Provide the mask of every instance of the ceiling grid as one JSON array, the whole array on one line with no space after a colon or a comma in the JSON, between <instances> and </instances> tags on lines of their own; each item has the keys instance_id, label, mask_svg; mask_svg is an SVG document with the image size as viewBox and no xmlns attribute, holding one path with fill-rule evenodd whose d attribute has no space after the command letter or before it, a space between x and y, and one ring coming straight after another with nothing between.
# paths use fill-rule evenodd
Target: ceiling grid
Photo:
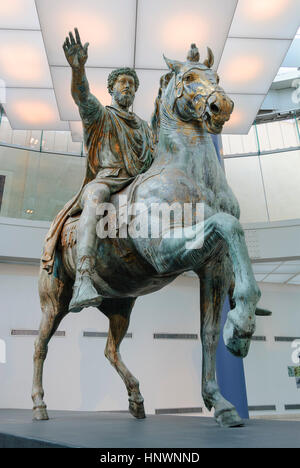
<instances>
[{"instance_id":1,"label":"ceiling grid","mask_svg":"<svg viewBox=\"0 0 300 468\"><path fill-rule=\"evenodd\" d=\"M47 130L60 130L71 129L73 139L79 142L82 138L79 115L70 93L71 72L63 53L62 44L66 35L76 26L79 30L83 42L90 41L87 73L92 91L104 105L109 104L110 97L106 89L106 80L110 71L121 66L136 67L140 80L140 88L136 96L133 111L149 122L158 88L160 75L166 70L162 55L184 61L190 42L197 42L203 61L209 45L215 54L215 64L225 91L235 102L235 108L230 120L224 127L224 134L247 134L281 64L285 58L299 26L300 10L300 0L185 0L109 0L26 0L11 0L0 5L0 87L6 86L6 102L2 103L12 128L26 130L40 129ZM32 102L32 115L23 109L29 109Z\"/></svg>"}]
</instances>

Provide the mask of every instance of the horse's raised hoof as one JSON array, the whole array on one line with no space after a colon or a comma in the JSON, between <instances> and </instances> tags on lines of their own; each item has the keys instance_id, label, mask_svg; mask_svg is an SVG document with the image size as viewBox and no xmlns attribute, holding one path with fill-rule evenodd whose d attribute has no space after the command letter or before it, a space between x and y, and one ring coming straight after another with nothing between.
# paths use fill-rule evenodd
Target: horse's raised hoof
<instances>
[{"instance_id":1,"label":"horse's raised hoof","mask_svg":"<svg viewBox=\"0 0 300 468\"><path fill-rule=\"evenodd\" d=\"M223 336L224 342L228 350L236 357L245 358L248 354L251 341L251 336L253 335L248 334L244 334L235 327L233 322L229 319L227 319L224 328L223 332Z\"/></svg>"},{"instance_id":2,"label":"horse's raised hoof","mask_svg":"<svg viewBox=\"0 0 300 468\"><path fill-rule=\"evenodd\" d=\"M49 419L46 407L37 407L33 409L33 420L38 420L36 421L43 420L47 420Z\"/></svg>"},{"instance_id":3,"label":"horse's raised hoof","mask_svg":"<svg viewBox=\"0 0 300 468\"><path fill-rule=\"evenodd\" d=\"M134 417L138 419L142 419L146 418L143 402L135 402L131 400L129 400L129 410L130 412Z\"/></svg>"},{"instance_id":4,"label":"horse's raised hoof","mask_svg":"<svg viewBox=\"0 0 300 468\"><path fill-rule=\"evenodd\" d=\"M228 428L233 427L241 427L245 425L235 409L233 408L231 409L225 409L219 412L216 412L214 417L219 426Z\"/></svg>"}]
</instances>

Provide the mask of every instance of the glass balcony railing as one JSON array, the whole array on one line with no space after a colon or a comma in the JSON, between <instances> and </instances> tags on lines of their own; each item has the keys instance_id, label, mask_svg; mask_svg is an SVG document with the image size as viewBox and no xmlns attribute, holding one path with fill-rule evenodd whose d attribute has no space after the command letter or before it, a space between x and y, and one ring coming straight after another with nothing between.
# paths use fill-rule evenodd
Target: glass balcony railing
<instances>
[{"instance_id":1,"label":"glass balcony railing","mask_svg":"<svg viewBox=\"0 0 300 468\"><path fill-rule=\"evenodd\" d=\"M300 121L296 118L289 118L291 119L267 123L262 123L258 125L253 125L247 135L222 135L222 142L224 159L233 155L252 154L260 154L282 150L296 149L300 148ZM84 146L82 142L73 142L70 131L37 131L15 130L11 128L8 120L5 115L0 116L0 145L5 145L14 146L31 149L42 152L47 152L78 156L85 156L85 151Z\"/></svg>"},{"instance_id":2,"label":"glass balcony railing","mask_svg":"<svg viewBox=\"0 0 300 468\"><path fill-rule=\"evenodd\" d=\"M0 120L0 145L7 145L30 149L42 152L48 152L81 156L85 155L84 147L82 142L73 142L70 131L53 131L31 130L14 130L12 129L6 116L2 116Z\"/></svg>"},{"instance_id":3,"label":"glass balcony railing","mask_svg":"<svg viewBox=\"0 0 300 468\"><path fill-rule=\"evenodd\" d=\"M41 153L36 151L10 147L0 145L0 216L6 217L48 221L52 220L67 201L73 197L80 187L85 173L85 158L53 153Z\"/></svg>"},{"instance_id":4,"label":"glass balcony railing","mask_svg":"<svg viewBox=\"0 0 300 468\"><path fill-rule=\"evenodd\" d=\"M86 160L84 156L83 145L72 141L70 132L34 131L12 130L6 117L2 116L0 127L0 216L37 220L51 221L68 200L78 191L84 177ZM241 206L241 222L265 222L300 218L300 151L299 122L295 119L281 121L253 126L248 135L226 135L222 136L225 169L227 179Z\"/></svg>"},{"instance_id":5,"label":"glass balcony railing","mask_svg":"<svg viewBox=\"0 0 300 468\"><path fill-rule=\"evenodd\" d=\"M299 119L291 118L291 119L266 123L262 123L257 125L253 125L247 135L222 135L223 154L225 158L232 155L253 154L260 154L279 151L280 150L286 151L290 149L296 149L300 148L300 133L299 128L300 126Z\"/></svg>"}]
</instances>

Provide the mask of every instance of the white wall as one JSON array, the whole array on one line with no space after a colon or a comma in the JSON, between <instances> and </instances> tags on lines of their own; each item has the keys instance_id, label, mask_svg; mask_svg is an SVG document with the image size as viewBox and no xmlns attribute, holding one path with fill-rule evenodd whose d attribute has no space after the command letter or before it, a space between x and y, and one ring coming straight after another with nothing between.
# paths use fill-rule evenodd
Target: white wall
<instances>
[{"instance_id":1,"label":"white wall","mask_svg":"<svg viewBox=\"0 0 300 468\"><path fill-rule=\"evenodd\" d=\"M0 257L5 258L14 258L23 261L35 260L37 262L40 258L42 254L44 240L49 229L50 223L46 221L37 221L0 217Z\"/></svg>"},{"instance_id":2,"label":"white wall","mask_svg":"<svg viewBox=\"0 0 300 468\"><path fill-rule=\"evenodd\" d=\"M157 408L196 407L203 406L200 383L201 357L201 346L199 340L153 340L153 332L199 333L199 306L198 279L182 277L160 292L138 299L132 314L132 321L129 329L133 334L133 339L124 339L121 350L125 362L140 381L141 390L145 400L146 412L152 412ZM104 357L105 338L86 338L82 336L82 331L108 331L108 321L105 316L91 307L78 314L71 314L65 318L59 329L66 331L66 337L54 337L51 342L45 368L45 389L46 401L50 409L81 410L100 410L127 409L128 405L126 390L119 376ZM0 291L1 297L0 338L6 340L7 350L7 364L0 364L0 407L31 408L32 353L35 337L11 336L11 329L38 329L40 314L37 286L38 266L2 264L0 266Z\"/></svg>"},{"instance_id":3,"label":"white wall","mask_svg":"<svg viewBox=\"0 0 300 468\"><path fill-rule=\"evenodd\" d=\"M300 194L299 174L300 166L300 150L280 153L246 157L230 158L224 159L225 171L228 182L239 202L241 211L241 223L277 221L295 219L300 219L300 207L298 202ZM259 128L264 127L261 124ZM267 141L266 137L263 141Z\"/></svg>"},{"instance_id":4,"label":"white wall","mask_svg":"<svg viewBox=\"0 0 300 468\"><path fill-rule=\"evenodd\" d=\"M121 350L127 364L140 381L147 412L152 413L155 409L179 407L204 407L201 395L201 344L199 340L153 340L153 332L199 333L199 291L197 278L180 277L172 284L157 293L138 299L133 311L130 330L133 334L133 339L124 339ZM80 314L71 314L61 323L60 330L66 330L66 337L54 337L50 344L45 370L45 387L47 407L55 409L107 410L127 408L127 394L122 381L104 357L105 338L86 338L82 336L83 331L108 331L108 322L104 315L91 307ZM300 390L296 389L295 379L288 377L287 366L292 364L290 343L274 343L274 335L300 336L300 318L298 309L300 302L300 286L261 284L262 294L261 305L273 311L272 318L258 318L256 335L267 335L267 342L253 342L249 356L244 360L250 406L276 404L277 413L283 413L284 404L300 404ZM0 358L0 407L31 408L31 398L32 360L34 337L10 336L11 329L38 329L41 315L37 290L38 266L21 264L0 263L0 338L5 340L7 348L7 364L2 364ZM0 260L28 261L40 258L43 240L50 223L0 218ZM299 255L299 222L285 222L247 225L250 253L260 258Z\"/></svg>"},{"instance_id":5,"label":"white wall","mask_svg":"<svg viewBox=\"0 0 300 468\"><path fill-rule=\"evenodd\" d=\"M288 366L295 366L292 360L293 349L290 342L274 342L274 336L293 337L300 337L300 287L291 285L258 283L262 293L260 306L273 311L272 317L258 317L255 335L266 336L267 342L252 342L248 357L244 361L249 406L262 405L276 405L277 411L272 413L300 413L300 410L284 411L284 404L300 404L300 389L297 389L295 379L288 376Z\"/></svg>"},{"instance_id":6,"label":"white wall","mask_svg":"<svg viewBox=\"0 0 300 468\"><path fill-rule=\"evenodd\" d=\"M153 332L199 333L199 293L197 278L180 277L173 284L154 294L139 298L133 311L129 330L134 334L132 339L124 339L121 350L125 363L139 379L147 413L153 413L155 409L167 408L204 407L201 395L201 345L199 340L153 340ZM51 342L45 368L44 386L48 409L83 410L127 410L127 394L122 381L104 357L105 338L83 338L82 331L108 331L107 317L91 307L79 314L71 314L65 318L59 329L66 331L66 337L54 337ZM265 284L260 284L262 292L261 305L274 311L271 318L257 318L257 335L266 335L267 342L253 342L248 357L244 360L249 406L276 404L278 414L286 413L283 405L300 403L300 390L296 389L295 379L288 377L287 366L292 365L290 343L274 343L274 336L300 336L299 304L300 300L300 287ZM0 407L31 408L32 353L35 337L10 336L11 329L38 329L40 312L37 290L38 266L2 264L0 266L0 291L1 297L0 338L5 340L7 348L7 364L0 364Z\"/></svg>"}]
</instances>

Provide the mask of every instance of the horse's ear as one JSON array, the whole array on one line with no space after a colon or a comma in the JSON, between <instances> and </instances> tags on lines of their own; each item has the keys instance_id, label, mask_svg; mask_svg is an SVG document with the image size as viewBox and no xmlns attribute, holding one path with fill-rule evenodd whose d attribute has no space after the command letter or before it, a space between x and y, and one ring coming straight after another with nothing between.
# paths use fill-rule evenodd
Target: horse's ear
<instances>
[{"instance_id":1,"label":"horse's ear","mask_svg":"<svg viewBox=\"0 0 300 468\"><path fill-rule=\"evenodd\" d=\"M163 56L165 61L169 69L176 73L176 74L180 71L182 66L183 66L183 63L179 61L173 60L168 59L164 54Z\"/></svg>"},{"instance_id":2,"label":"horse's ear","mask_svg":"<svg viewBox=\"0 0 300 468\"><path fill-rule=\"evenodd\" d=\"M211 68L213 66L214 62L214 55L212 51L208 46L207 48L208 56L206 60L202 63L209 68Z\"/></svg>"}]
</instances>

